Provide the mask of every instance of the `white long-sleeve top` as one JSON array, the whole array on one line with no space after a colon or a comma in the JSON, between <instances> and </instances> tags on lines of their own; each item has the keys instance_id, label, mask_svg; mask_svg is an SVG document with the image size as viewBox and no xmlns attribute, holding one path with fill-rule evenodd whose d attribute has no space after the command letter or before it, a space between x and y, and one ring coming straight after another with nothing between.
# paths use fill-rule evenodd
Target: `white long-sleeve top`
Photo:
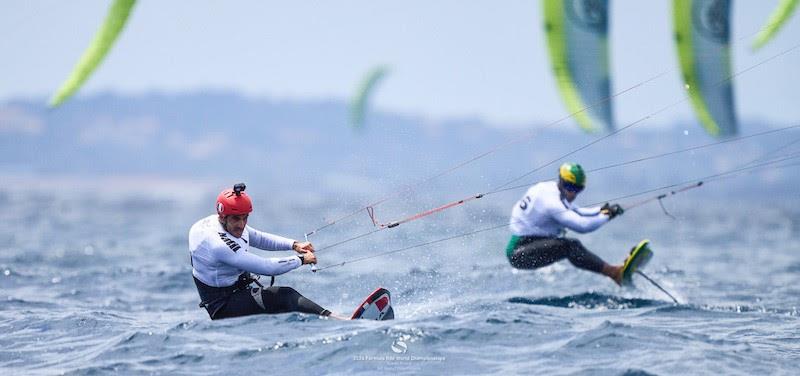
<instances>
[{"instance_id":1,"label":"white long-sleeve top","mask_svg":"<svg viewBox=\"0 0 800 376\"><path fill-rule=\"evenodd\" d=\"M519 236L532 236L555 237L563 236L565 228L582 234L593 231L609 221L610 217L600 211L600 207L586 208L581 208L573 205L560 195L557 182L549 181L536 184L529 189L522 198L513 207L509 224L510 229L513 234Z\"/></svg>"},{"instance_id":2,"label":"white long-sleeve top","mask_svg":"<svg viewBox=\"0 0 800 376\"><path fill-rule=\"evenodd\" d=\"M247 226L241 237L237 238L228 233L219 222L217 215L211 215L200 220L193 225L189 232L189 248L191 256L192 272L195 277L206 285L216 287L225 287L232 286L243 272L249 272L264 275L279 275L297 268L303 264L299 256L292 256L276 258L264 258L248 252L250 246L260 249L272 251L291 250L294 240L260 231Z\"/></svg>"}]
</instances>

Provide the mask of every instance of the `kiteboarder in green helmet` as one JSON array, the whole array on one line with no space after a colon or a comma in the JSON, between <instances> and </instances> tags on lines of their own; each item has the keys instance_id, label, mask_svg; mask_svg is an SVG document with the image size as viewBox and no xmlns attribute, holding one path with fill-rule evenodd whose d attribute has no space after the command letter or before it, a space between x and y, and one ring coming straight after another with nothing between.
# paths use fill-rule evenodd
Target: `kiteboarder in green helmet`
<instances>
[{"instance_id":1,"label":"kiteboarder in green helmet","mask_svg":"<svg viewBox=\"0 0 800 376\"><path fill-rule=\"evenodd\" d=\"M506 254L512 266L519 269L537 269L566 258L576 267L605 275L612 279L618 284L623 284L623 265L609 265L599 257L585 248L578 239L564 237L567 229L580 233L592 232L624 212L623 208L617 204L606 204L600 207L582 208L572 204L579 193L585 188L586 175L582 167L575 163L564 163L559 169L559 180L538 183L532 186L513 208L509 225L512 235L506 249Z\"/></svg>"}]
</instances>

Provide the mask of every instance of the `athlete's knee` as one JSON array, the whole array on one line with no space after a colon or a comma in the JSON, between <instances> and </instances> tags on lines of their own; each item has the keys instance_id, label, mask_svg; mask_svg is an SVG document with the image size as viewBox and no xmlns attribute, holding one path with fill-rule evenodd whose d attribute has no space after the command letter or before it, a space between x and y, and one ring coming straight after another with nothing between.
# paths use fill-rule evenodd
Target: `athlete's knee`
<instances>
[{"instance_id":1,"label":"athlete's knee","mask_svg":"<svg viewBox=\"0 0 800 376\"><path fill-rule=\"evenodd\" d=\"M289 310L294 311L298 308L300 300L303 296L297 291L291 287L279 287L279 294L281 303Z\"/></svg>"},{"instance_id":2,"label":"athlete's knee","mask_svg":"<svg viewBox=\"0 0 800 376\"><path fill-rule=\"evenodd\" d=\"M569 249L580 249L584 248L582 244L578 239L572 238L565 238L564 240L566 243Z\"/></svg>"},{"instance_id":3,"label":"athlete's knee","mask_svg":"<svg viewBox=\"0 0 800 376\"><path fill-rule=\"evenodd\" d=\"M294 297L298 298L302 295L301 294L291 287L278 287L278 293L283 297L291 298Z\"/></svg>"},{"instance_id":4,"label":"athlete's knee","mask_svg":"<svg viewBox=\"0 0 800 376\"><path fill-rule=\"evenodd\" d=\"M281 287L279 290L280 299L284 310L288 311L322 315L325 316L330 314L330 311L328 311L290 287Z\"/></svg>"},{"instance_id":5,"label":"athlete's knee","mask_svg":"<svg viewBox=\"0 0 800 376\"><path fill-rule=\"evenodd\" d=\"M570 261L577 266L584 262L589 255L588 251L582 244L579 240L571 238L565 239L567 247L567 256Z\"/></svg>"},{"instance_id":6,"label":"athlete's knee","mask_svg":"<svg viewBox=\"0 0 800 376\"><path fill-rule=\"evenodd\" d=\"M567 251L569 256L575 257L579 257L586 253L586 249L579 240L572 238L566 238L565 241Z\"/></svg>"},{"instance_id":7,"label":"athlete's knee","mask_svg":"<svg viewBox=\"0 0 800 376\"><path fill-rule=\"evenodd\" d=\"M576 239L569 239L569 254L568 258L571 263L577 267L588 270L597 272L601 270L604 263L599 257L587 249Z\"/></svg>"}]
</instances>

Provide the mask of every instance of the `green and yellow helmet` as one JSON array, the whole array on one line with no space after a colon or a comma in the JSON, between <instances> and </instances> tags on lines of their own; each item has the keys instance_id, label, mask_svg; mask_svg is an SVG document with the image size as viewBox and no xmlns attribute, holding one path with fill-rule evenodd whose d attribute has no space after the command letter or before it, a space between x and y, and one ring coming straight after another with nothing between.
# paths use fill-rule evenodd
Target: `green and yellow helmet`
<instances>
[{"instance_id":1,"label":"green and yellow helmet","mask_svg":"<svg viewBox=\"0 0 800 376\"><path fill-rule=\"evenodd\" d=\"M586 176L582 167L576 163L563 163L559 169L559 184L565 189L572 192L579 192L584 189L586 181Z\"/></svg>"}]
</instances>

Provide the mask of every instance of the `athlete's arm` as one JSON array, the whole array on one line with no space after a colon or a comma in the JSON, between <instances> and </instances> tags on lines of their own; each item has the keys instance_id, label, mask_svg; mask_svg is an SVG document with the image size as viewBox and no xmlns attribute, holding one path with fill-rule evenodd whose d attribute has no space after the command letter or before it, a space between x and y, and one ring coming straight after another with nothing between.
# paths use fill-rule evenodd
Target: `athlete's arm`
<instances>
[{"instance_id":1,"label":"athlete's arm","mask_svg":"<svg viewBox=\"0 0 800 376\"><path fill-rule=\"evenodd\" d=\"M573 207L573 210L577 211L580 214L586 216L593 216L599 214L601 211L601 206L597 206L593 207Z\"/></svg>"},{"instance_id":2,"label":"athlete's arm","mask_svg":"<svg viewBox=\"0 0 800 376\"><path fill-rule=\"evenodd\" d=\"M561 207L552 211L552 215L555 220L565 227L573 231L580 233L587 233L595 230L609 221L609 216L598 212L596 215L582 215L572 210Z\"/></svg>"},{"instance_id":3,"label":"athlete's arm","mask_svg":"<svg viewBox=\"0 0 800 376\"><path fill-rule=\"evenodd\" d=\"M248 272L264 275L279 275L290 271L299 267L302 263L300 257L296 256L292 256L277 258L264 258L245 251L235 252L229 249L220 248L217 252L217 259L222 262Z\"/></svg>"},{"instance_id":4,"label":"athlete's arm","mask_svg":"<svg viewBox=\"0 0 800 376\"><path fill-rule=\"evenodd\" d=\"M292 250L295 240L276 235L257 230L249 226L245 229L249 232L249 245L262 250L275 251Z\"/></svg>"}]
</instances>

